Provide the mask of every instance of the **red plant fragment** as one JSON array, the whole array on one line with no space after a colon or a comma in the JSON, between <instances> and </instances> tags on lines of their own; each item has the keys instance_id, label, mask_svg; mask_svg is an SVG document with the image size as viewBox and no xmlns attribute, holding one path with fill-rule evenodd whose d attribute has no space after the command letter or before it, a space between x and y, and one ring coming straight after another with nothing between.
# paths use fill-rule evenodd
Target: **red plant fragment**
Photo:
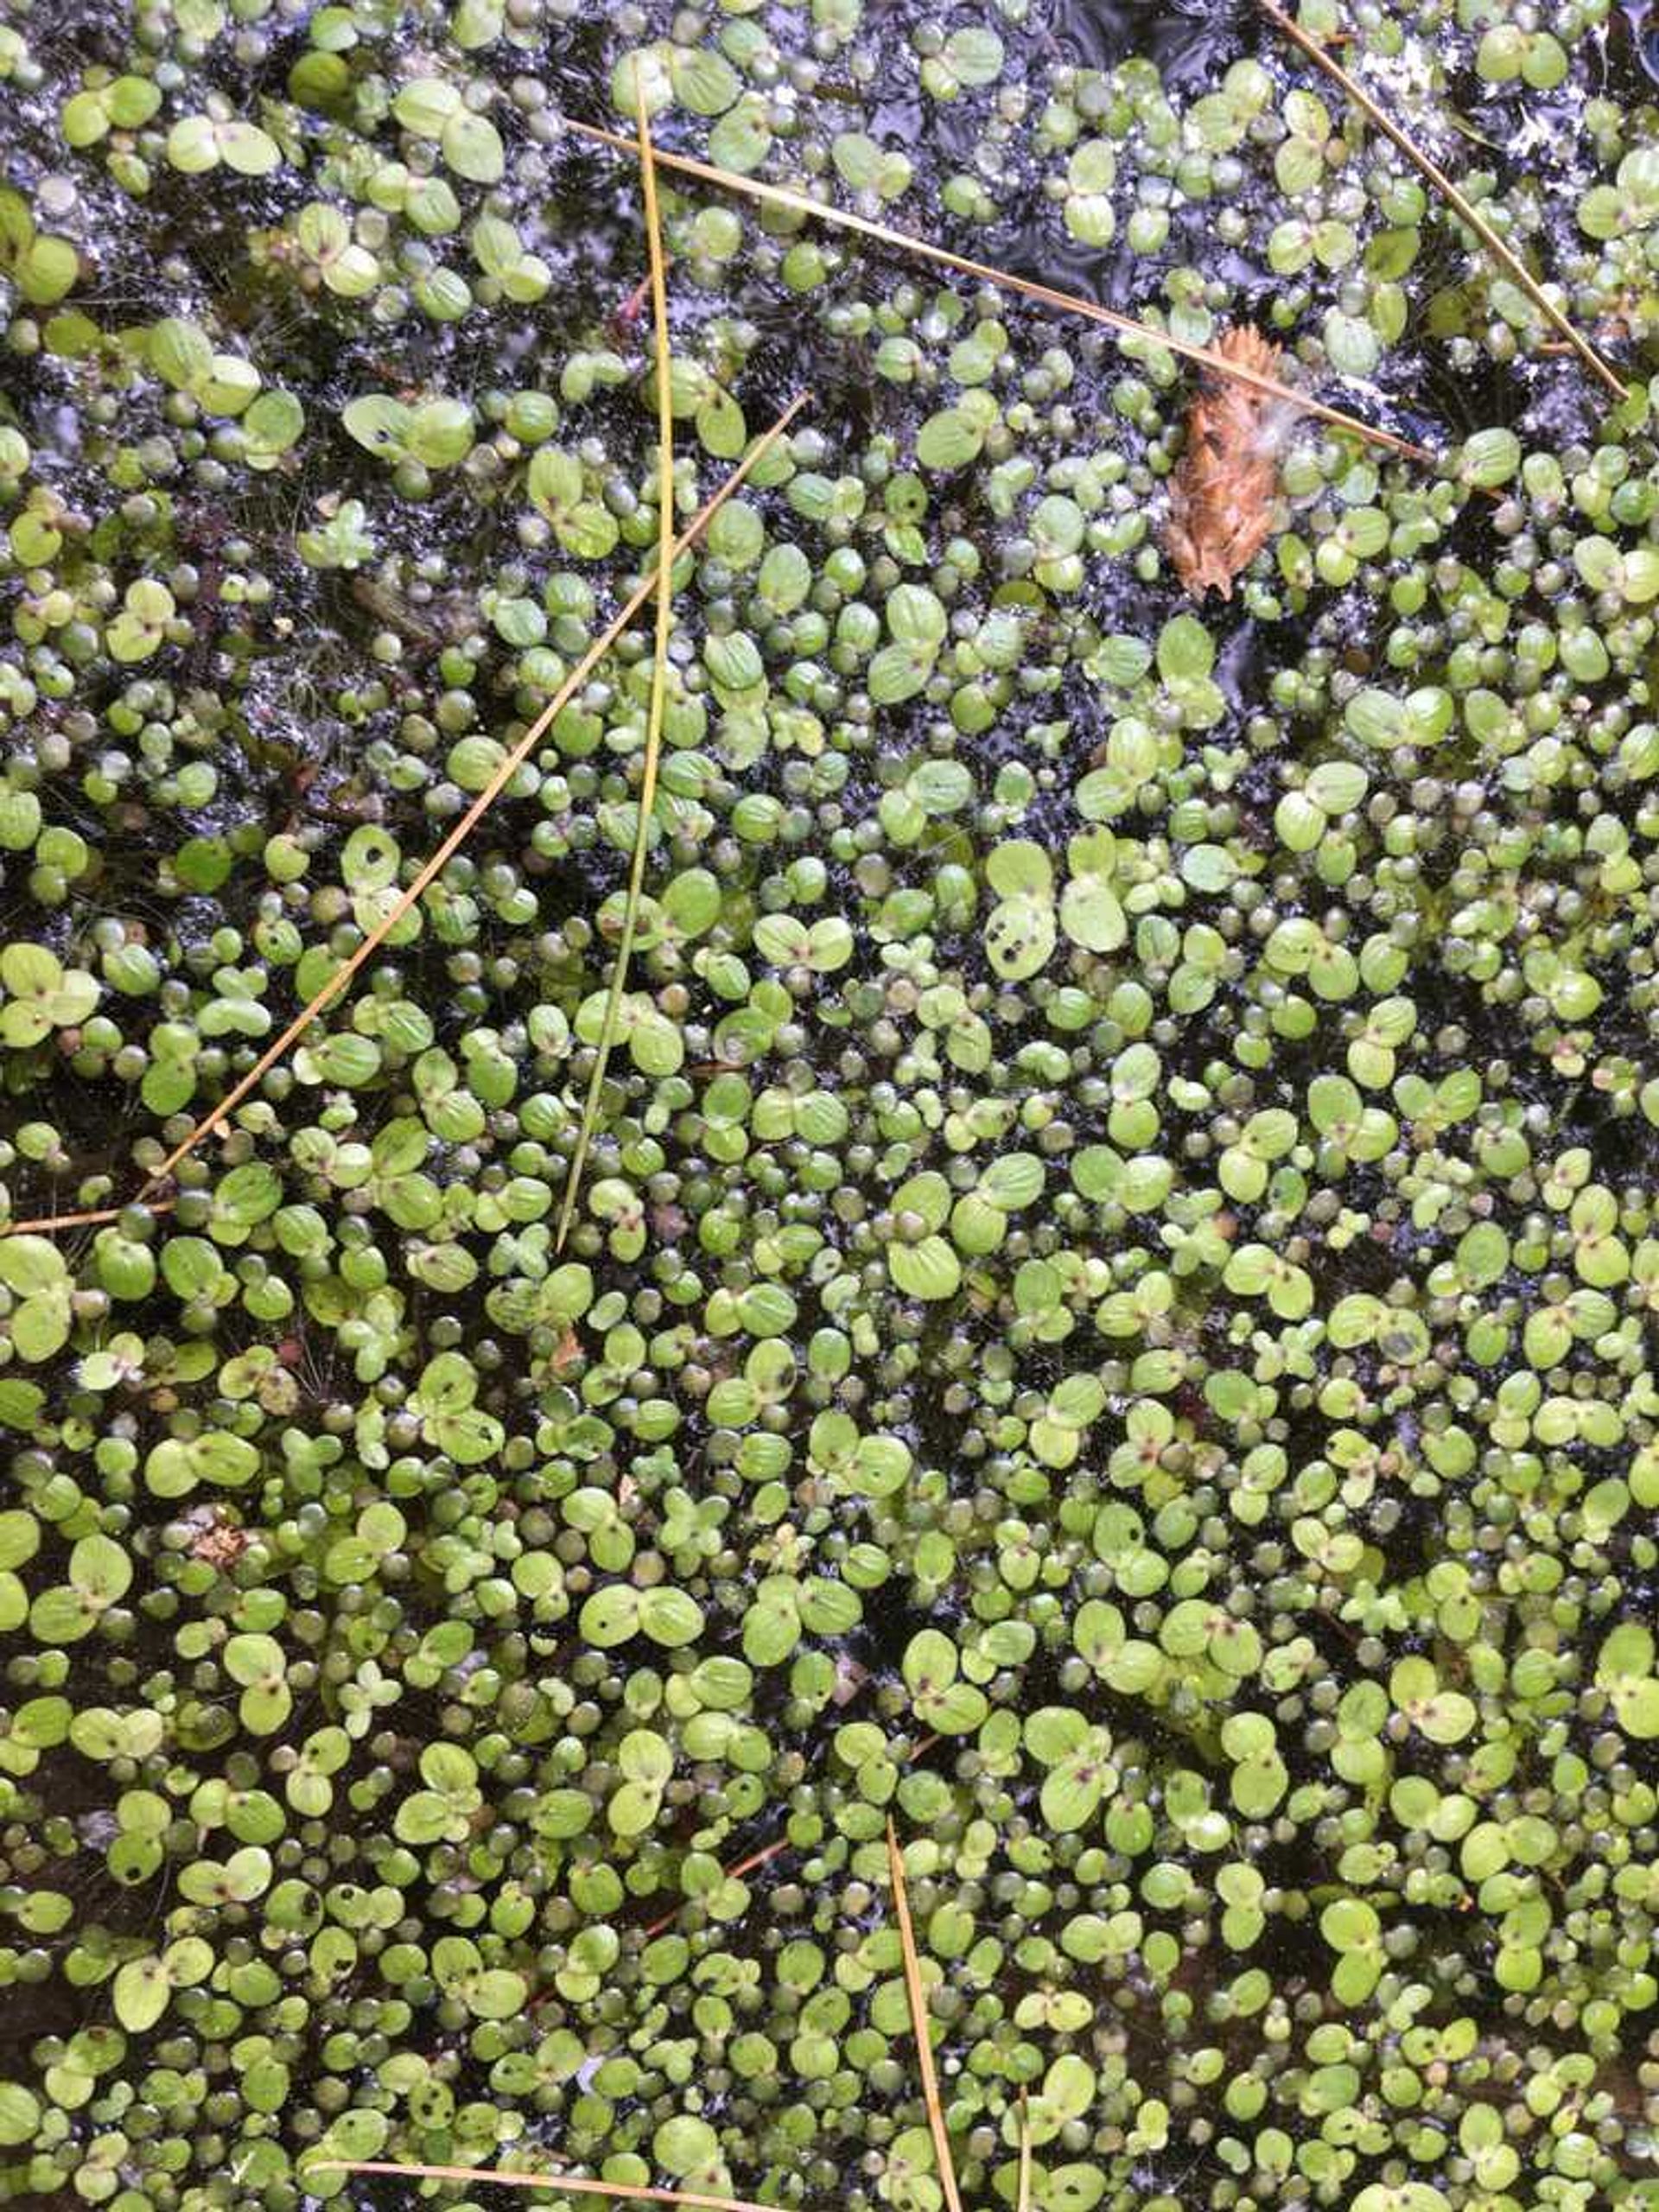
<instances>
[{"instance_id":1,"label":"red plant fragment","mask_svg":"<svg viewBox=\"0 0 1659 2212\"><path fill-rule=\"evenodd\" d=\"M1196 598L1213 588L1230 599L1234 578L1248 565L1272 533L1278 474L1277 458L1287 411L1285 404L1234 379L1213 378L1198 393L1188 416L1185 448L1173 480L1166 548L1183 585ZM1236 326L1222 333L1215 349L1227 359L1262 376L1278 377L1281 352L1250 326Z\"/></svg>"}]
</instances>

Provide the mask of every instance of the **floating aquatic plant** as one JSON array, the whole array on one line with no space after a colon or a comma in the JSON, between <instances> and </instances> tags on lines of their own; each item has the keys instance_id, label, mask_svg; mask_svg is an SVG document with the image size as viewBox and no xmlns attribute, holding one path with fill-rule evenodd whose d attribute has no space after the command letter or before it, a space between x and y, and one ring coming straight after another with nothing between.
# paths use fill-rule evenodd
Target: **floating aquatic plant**
<instances>
[{"instance_id":1,"label":"floating aquatic plant","mask_svg":"<svg viewBox=\"0 0 1659 2212\"><path fill-rule=\"evenodd\" d=\"M1212 372L1351 431L1363 441L1430 464L1434 456L1419 444L1357 419L1274 381L1252 365L1202 346L1096 302L953 253L926 238L894 230L853 213L690 157L660 151L656 157L663 165L726 190L856 232L877 243L997 286L1189 359ZM567 117L566 127L580 135L622 150L632 150L618 134Z\"/></svg>"},{"instance_id":2,"label":"floating aquatic plant","mask_svg":"<svg viewBox=\"0 0 1659 2212\"><path fill-rule=\"evenodd\" d=\"M1309 32L1268 0L1256 0L1262 12L1279 31L1320 68L1433 185L1481 245L1502 266L1534 305L1617 399L1629 397L1624 384L1509 245L1450 177ZM1550 56L1542 71L1519 57L1516 70L1508 70L1497 60L1499 31L1484 36L1475 59L1483 76L1500 81L1508 74L1524 73L1539 87L1548 90L1565 73L1566 55L1548 32L1537 35ZM1533 48L1534 41L1519 32L1511 35Z\"/></svg>"},{"instance_id":3,"label":"floating aquatic plant","mask_svg":"<svg viewBox=\"0 0 1659 2212\"><path fill-rule=\"evenodd\" d=\"M0 2195L194 2212L518 2189L773 2212L1351 2206L1357 2212L1646 2211L1654 2188L1656 1539L1653 642L1659 474L1646 407L1656 117L1605 10L1304 9L1296 25L1421 146L1628 387L1615 399L1407 151L1249 10L1070 16L1050 6L586 10L574 0L283 9L179 0L67 26L39 6L0 26L7 179L0 200Z\"/></svg>"}]
</instances>

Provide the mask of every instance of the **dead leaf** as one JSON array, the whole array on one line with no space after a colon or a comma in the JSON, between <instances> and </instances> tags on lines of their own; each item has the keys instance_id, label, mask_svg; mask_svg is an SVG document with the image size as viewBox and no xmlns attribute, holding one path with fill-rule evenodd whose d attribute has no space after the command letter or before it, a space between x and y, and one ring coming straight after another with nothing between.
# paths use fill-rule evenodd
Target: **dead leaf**
<instances>
[{"instance_id":1,"label":"dead leaf","mask_svg":"<svg viewBox=\"0 0 1659 2212\"><path fill-rule=\"evenodd\" d=\"M1252 560L1272 533L1284 409L1260 391L1236 381L1215 380L1199 391L1188 415L1185 448L1174 478L1166 545L1178 575L1188 592L1199 598L1212 588L1230 599L1233 580ZM1247 325L1228 328L1215 346L1226 358L1264 376L1277 376L1281 353L1256 330Z\"/></svg>"},{"instance_id":2,"label":"dead leaf","mask_svg":"<svg viewBox=\"0 0 1659 2212\"><path fill-rule=\"evenodd\" d=\"M582 1351L581 1338L574 1329L567 1325L550 1356L549 1365L555 1376L562 1379L566 1373L581 1360Z\"/></svg>"},{"instance_id":3,"label":"dead leaf","mask_svg":"<svg viewBox=\"0 0 1659 2212\"><path fill-rule=\"evenodd\" d=\"M232 1568L252 1541L251 1534L221 1519L215 1509L208 1508L199 1515L191 1516L191 1524L196 1530L189 1547L192 1556L225 1572Z\"/></svg>"}]
</instances>

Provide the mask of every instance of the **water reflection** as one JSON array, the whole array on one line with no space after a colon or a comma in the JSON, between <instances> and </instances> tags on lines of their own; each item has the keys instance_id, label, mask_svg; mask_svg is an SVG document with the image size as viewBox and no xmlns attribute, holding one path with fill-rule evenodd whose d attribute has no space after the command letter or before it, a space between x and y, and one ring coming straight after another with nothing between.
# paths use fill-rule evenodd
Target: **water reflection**
<instances>
[{"instance_id":1,"label":"water reflection","mask_svg":"<svg viewBox=\"0 0 1659 2212\"><path fill-rule=\"evenodd\" d=\"M1659 21L1654 20L1653 0L1625 0L1622 10L1630 33L1630 42L1635 57L1648 77L1659 83Z\"/></svg>"},{"instance_id":2,"label":"water reflection","mask_svg":"<svg viewBox=\"0 0 1659 2212\"><path fill-rule=\"evenodd\" d=\"M1056 0L1051 20L1056 41L1082 66L1108 70L1133 55L1152 59L1168 86L1183 86L1205 78L1222 58L1231 58L1239 45L1239 9L1229 0Z\"/></svg>"}]
</instances>

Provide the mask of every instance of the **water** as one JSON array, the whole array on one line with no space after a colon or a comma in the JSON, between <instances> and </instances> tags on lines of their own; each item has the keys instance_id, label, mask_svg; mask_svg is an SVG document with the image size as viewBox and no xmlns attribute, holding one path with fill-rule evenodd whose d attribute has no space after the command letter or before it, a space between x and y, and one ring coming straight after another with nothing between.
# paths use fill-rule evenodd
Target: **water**
<instances>
[{"instance_id":1,"label":"water","mask_svg":"<svg viewBox=\"0 0 1659 2212\"><path fill-rule=\"evenodd\" d=\"M363 391L467 395L486 421L493 391L556 389L575 346L615 349L628 374L558 435L592 440L630 476L646 437L645 326L619 313L644 270L631 166L556 139L540 143L521 115L503 111L511 157L501 198L527 245L553 272L547 298L441 327L416 311L386 316L296 290L266 253L325 173L282 170L272 181L181 179L159 164L150 192L135 201L93 160L76 163L79 235L89 264L77 301L112 330L151 316L210 317L268 382L302 394L310 429L293 465L224 483L158 465L150 490L168 511L169 559L188 559L212 588L200 589L183 660L161 663L148 715L158 727L194 691L222 691L229 741L201 751L219 771L212 802L175 805L134 784L120 837L85 794L86 752L113 740L68 741L72 715L97 717L127 679L116 674L48 707L34 730L13 733L17 751L63 736L62 758L49 747L42 786L54 816L105 844L94 902L195 954L209 973L227 925L248 942L283 906L257 871L238 872L223 895L181 899L162 894L161 866L188 836L245 835L250 856L273 834L302 830L309 841L311 883L333 886L358 819L377 811L397 835L405 856L428 851L450 817L385 772L403 754L439 765L458 732L433 724L434 702L467 690L476 728L504 734L516 715L514 655L475 602L505 569L532 589L567 563L520 531L507 471L441 479L431 499L402 499L379 462L337 431L344 404ZM1135 253L1119 233L1104 250L1068 237L1047 186L1061 164L1033 135L1057 67L1110 72L1135 57L1156 65L1173 107L1183 112L1254 55L1282 87L1301 79L1251 10L1052 2L1003 27L1009 114L992 118L989 99L936 101L919 87L912 36L919 10L893 4L868 11L867 84L845 55L821 63L805 10L773 10L785 79L770 160L787 172L801 141L862 124L880 143L903 147L918 163L914 190L893 212L901 224L1014 270L1130 308L1161 307L1193 267L1232 296L1228 310L1267 316L1281 291L1264 242L1283 210L1270 159L1248 145L1237 193L1177 204L1166 245ZM741 252L720 265L689 246L673 277L675 351L722 346L752 429L810 387L815 467L848 470L880 434L902 467L949 378L906 387L880 374L877 330L858 327L908 283L933 293L900 252L849 251L840 274L792 292L759 264L769 248L752 225ZM835 1763L835 1734L849 1717L881 1716L897 1734L904 1720L900 1666L918 1619L966 1618L953 1585L938 1602L902 1570L867 1599L860 1627L824 1640L868 1673L846 1707L827 1705L803 1720L782 1669L760 1669L751 1710L755 1726L799 1758L824 1835L805 1851L768 1862L724 1940L767 1960L793 1936L839 1942L833 1903L855 1846L834 1818L855 1792ZM1150 641L1185 602L1173 578L1138 574L1132 557L1092 560L1082 589L1033 628L1030 662L1062 671L1058 690L1015 699L972 750L988 772L1022 760L1039 767L1034 797L1010 833L1058 855L1080 825L1071 786L1124 702L1104 699L1081 671L1089 632L1122 632ZM1237 769L1235 787L1260 850L1267 851L1285 762L1316 739L1328 711L1287 718L1282 744L1252 754L1249 731L1276 677L1323 652L1345 677L1374 674L1385 623L1370 580L1312 594L1303 607L1276 586L1202 611L1217 647L1222 719L1195 739ZM1476 344L1467 358L1414 323L1388 352L1369 391L1348 392L1338 379L1320 385L1369 416L1430 442L1505 423L1541 446L1589 444L1600 407L1579 365L1568 358L1497 365ZM582 774L572 758L549 766L543 791L502 804L471 856L521 867L537 899L527 926L486 915L477 931L479 966L546 984L544 938L573 918L588 920L625 880L626 860L613 841L572 843L598 783L620 800L629 788L622 746L592 755L594 782L569 804L548 801L556 773ZM1020 369L1063 344L1075 366L1070 429L1039 425L1028 440L1044 470L1110 448L1135 511L1157 515L1181 409L1150 435L1118 412L1121 365L1116 352L1011 300L1000 310ZM41 455L42 480L90 518L106 505L105 472L168 423L165 395L137 378L113 380L117 405L99 421L84 404L86 373L71 361L12 374L11 404ZM1001 1346L1007 1315L988 1301L929 1322L909 1376L872 1375L866 1405L973 1510L988 1471L960 1450L964 1426L941 1356L948 1325L976 1376ZM1505 185L1535 170L1545 195L1540 260L1564 269L1579 246L1573 212L1593 165L1576 124L1585 88L1577 81L1547 106L1556 143L1516 152L1510 131L1524 95L1484 90L1465 71L1458 79L1479 141L1467 162L1491 165ZM121 1889L100 1871L114 1790L110 1780L69 1751L53 1751L38 1777L40 1793L74 1826L63 1866L79 1919L145 1937L168 1907L163 1881ZM3 124L10 175L29 184L63 160L55 114L86 65L119 67L126 53L124 17L106 6L56 7L31 28L50 80ZM64 1136L79 1178L97 1168L123 1188L136 1125L130 1087L77 1076L60 1064L29 1071L17 1110L48 1116ZM522 1017L529 992L516 981L486 987L431 933L385 957L395 988L429 1012L440 1045ZM550 105L579 116L607 112L605 86L621 32L601 11L499 59L504 77L533 67ZM1356 1170L1344 1199L1372 1211L1386 1233L1319 1258L1322 1293L1385 1294L1400 1274L1431 1263L1429 1239L1382 1218L1394 1186L1379 1169ZM537 1387L522 1372L524 1345L500 1343L486 1304L486 1281L457 1293L410 1289L409 1319L419 1332L450 1325L489 1365L494 1402L533 1430ZM1515 1014L1443 969L1427 969L1421 1021L1430 1034L1456 1023L1465 1036L1456 1052L1424 1050L1413 1065L1433 1079L1456 1065L1491 1065L1515 1047ZM1637 1178L1644 1159L1640 1130L1590 1085L1529 1075L1562 1142L1585 1143L1609 1178ZM383 1764L404 1785L416 1749L460 1715L474 1663L403 1701L354 1749L353 1780ZM213 46L214 81L238 111L280 98L306 42L304 10L276 11L257 54L226 35ZM296 1318L295 1427L308 1434L349 1418L364 1391L346 1352L315 1316ZM845 736L845 782L832 796L847 823L872 820L917 739L906 715L876 713ZM1204 1733L1143 1700L1090 1690L1128 1764L1159 1773L1216 1762ZM1160 2021L1159 1992L1130 1961L1106 1997L1147 2094L1165 2095L1179 2079L1182 2038ZM375 520L374 557L359 571L319 571L295 547L322 501L360 498ZM613 1916L635 1950L673 1900L677 1872L707 1808L695 1800L664 1819L662 1862ZM1280 1995L1309 2000L1325 1986L1328 1953L1313 1916L1275 1923L1253 1953ZM1243 2020L1220 2020L1222 1985L1238 1969L1217 1944L1183 1962L1195 2040L1213 2038L1240 2069L1258 2046ZM835 1008L834 990L886 982L874 916L853 864L836 857L824 906L859 917L855 961L804 1011ZM1243 995L1224 987L1206 1019L1160 1042L1165 1077L1196 1078L1231 1044ZM956 604L979 613L998 582L1007 527L988 505L978 478L950 489L949 527L982 543L993 557ZM19 2045L68 2032L86 2001L57 1976L29 1989L4 2013L4 2031ZM758 1058L756 1084L798 1069L826 1089L856 1090L840 1073L847 1031L810 1020L799 1050ZM1275 1838L1262 1855L1269 1880L1318 1896L1336 1880L1331 1837ZM296 2094L327 2075L318 2022L337 2025L378 1987L365 1961L296 2037ZM1414 317L1436 290L1467 283L1473 259L1437 215L1408 285ZM655 1510L660 1483L637 1439L620 1433L581 1471ZM1442 1525L1418 1503L1378 1533L1390 1576L1407 1581L1431 1562ZM1171 2148L1136 2170L1142 2191L1209 2187L1214 2149L1177 2127ZM502 1664L521 1681L563 1678L579 1656L569 1621L523 1637ZM429 1566L399 1589L404 1618L381 1654L390 1669L450 1609ZM1329 1038L1277 1047L1256 1105L1298 1100L1327 1062ZM691 1480L729 1498L739 1519L745 1486L711 1452L712 1423L693 1411L679 1440ZM423 2018L410 2039L440 2057L461 2094L491 2094L487 2069L466 2054L461 2031ZM1605 54L1623 99L1655 69L1643 11L1627 10ZM1224 1301L1185 1294L1172 1323L1224 1365L1231 1357ZM5 920L68 949L93 909L92 895L41 921L16 880ZM1496 553L1491 513L1479 501L1460 512L1435 550L1488 569ZM1041 1644L1020 1676L1024 1710L1069 1700L1063 1647ZM435 1150L431 1172L453 1187L472 1186L502 1158L494 1137ZM791 1807L726 1819L714 1841L728 1863L775 1840ZM990 1006L995 988L976 929L942 933L941 959ZM1338 1680L1354 1664L1354 1632L1317 1604L1299 1622ZM992 178L995 220L982 232L948 209L950 180L969 171ZM988 1980L1007 2018L1057 1972L1010 1956ZM779 532L823 564L829 536L774 493L756 494ZM1274 1418L1297 1466L1325 1449L1330 1423L1308 1406ZM823 2152L849 2190L864 2186L855 2158L863 2111L825 2124ZM1021 1390L1044 1395L1073 1367L1078 1344L1037 1349L1019 1370ZM364 1131L410 1109L408 1069L357 1099ZM741 775L744 788L799 800L795 757L772 753ZM145 1675L173 1662L169 1625L139 1619L129 1656ZM843 533L874 565L900 563L872 486L871 520ZM650 2037L644 2001L622 1986L596 2040ZM729 577L696 584L711 625L746 617L745 591ZM95 1643L79 1648L68 1679L85 1704L113 1694ZM244 625L223 594L227 578L257 572L270 586L270 603ZM75 1180L14 1170L19 1210L66 1201ZM894 887L932 880L941 848L894 848ZM394 78L427 50L435 23L416 20L381 56ZM1001 1817L1007 1836L1041 1827L1034 1789L1022 1780ZM1070 1114L1077 1145L1106 1141L1112 1101ZM222 1322L219 1343L241 1351L271 1332L245 1311ZM152 1394L118 1402L148 1442L165 1420ZM641 1135L639 1112L601 1140L599 1173ZM816 1286L800 1282L798 1338L830 1319ZM449 232L436 245L400 235L409 277L420 254L466 258ZM599 1255L595 1272L607 1293L632 1292L633 1264ZM174 1307L141 1304L120 1318L144 1332L176 1325ZM421 1541L435 1539L452 1500L410 1505ZM1052 763L1034 762L1033 731L1063 720L1068 729ZM526 1054L521 1092L564 1081L563 1067ZM1318 327L1317 305L1342 277L1315 268L1300 330ZM708 128L682 116L663 125L664 143L697 149ZM475 639L477 671L457 680L442 667L446 648ZM1425 874L1445 886L1458 853L1448 839L1424 856ZM739 1648L735 1604L708 1632L710 1652ZM1610 1014L1603 1032L1636 1052L1645 1023ZM1318 1763L1302 1751L1300 1708L1285 1719L1299 1781ZM1052 1940L1078 1897L1033 1914L1033 1932ZM850 1267L863 1248L832 1213L825 1234ZM936 372L958 332L944 318L923 350ZM872 1209L887 1204L898 1175L879 1166L867 1179ZM535 2133L579 2151L563 2115L533 2120ZM289 1093L311 1121L327 1110L327 1085ZM870 1046L864 1090L890 1075L896 1055ZM336 1205L321 1178L296 1176L291 1197ZM1202 1398L1180 1401L1200 1442L1215 1441ZM569 849L524 856L544 817ZM1010 1017L999 1041L1011 1052L1041 1025ZM1455 1945L1464 1931L1445 1917L1424 1919L1435 1944ZM148 550L141 538L119 545L124 581ZM716 839L688 836L682 860L707 860ZM753 1561L722 1577L740 1596L753 1586ZM268 1003L296 1000L291 976L274 975ZM957 1772L952 1745L915 1772ZM880 1900L848 1920L867 1932L882 1919ZM1501 2003L1485 2024L1496 2037L1516 2032ZM306 1726L332 1709L314 1692L302 1708ZM199 1755L206 1774L228 1767L221 1745ZM1369 1350L1354 1357L1369 1386L1382 1363ZM1179 1910L1149 1911L1148 1924L1176 1932ZM838 333L824 327L826 302L851 319ZM948 2065L966 2049L955 2022L945 2043ZM888 2126L909 2093L875 2101ZM1101 1234L1120 1255L1141 1229ZM134 1520L152 1531L158 1510L139 1498ZM734 2109L729 2081L710 2100L715 2114ZM582 988L597 988L599 950L589 950Z\"/></svg>"}]
</instances>

